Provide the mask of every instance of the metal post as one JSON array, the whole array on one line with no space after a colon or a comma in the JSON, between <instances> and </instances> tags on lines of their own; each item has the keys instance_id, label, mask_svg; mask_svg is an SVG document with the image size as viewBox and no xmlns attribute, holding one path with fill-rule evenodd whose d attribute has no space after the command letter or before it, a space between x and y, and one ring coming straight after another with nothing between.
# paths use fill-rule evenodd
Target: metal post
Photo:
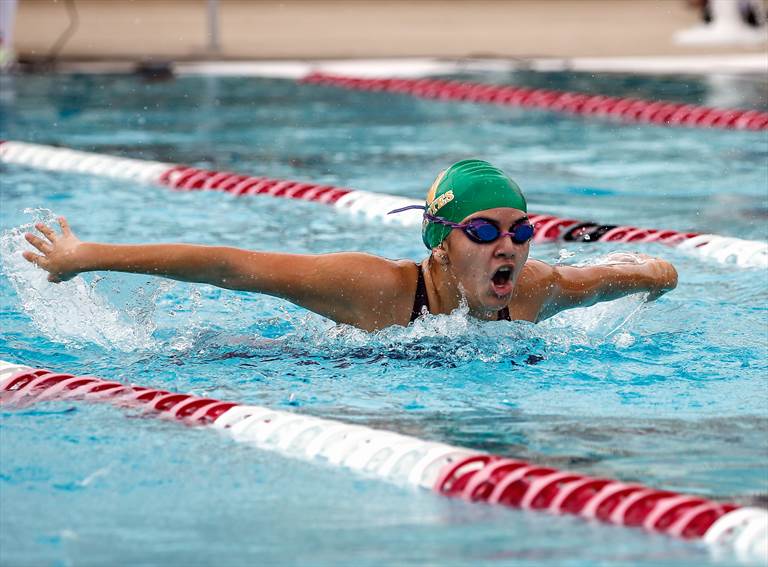
<instances>
[{"instance_id":1,"label":"metal post","mask_svg":"<svg viewBox=\"0 0 768 567\"><path fill-rule=\"evenodd\" d=\"M220 51L219 30L219 4L218 0L208 0L208 42L207 49L209 53L217 53Z\"/></svg>"}]
</instances>

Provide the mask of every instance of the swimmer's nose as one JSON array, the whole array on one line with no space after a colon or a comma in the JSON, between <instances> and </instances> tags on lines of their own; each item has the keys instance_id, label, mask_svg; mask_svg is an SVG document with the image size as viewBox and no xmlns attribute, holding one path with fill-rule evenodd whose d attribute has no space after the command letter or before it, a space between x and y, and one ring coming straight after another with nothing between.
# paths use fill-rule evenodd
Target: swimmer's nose
<instances>
[{"instance_id":1,"label":"swimmer's nose","mask_svg":"<svg viewBox=\"0 0 768 567\"><path fill-rule=\"evenodd\" d=\"M496 243L496 248L494 252L494 257L507 258L514 258L519 253L521 245L515 244L510 237L506 236L499 239Z\"/></svg>"}]
</instances>

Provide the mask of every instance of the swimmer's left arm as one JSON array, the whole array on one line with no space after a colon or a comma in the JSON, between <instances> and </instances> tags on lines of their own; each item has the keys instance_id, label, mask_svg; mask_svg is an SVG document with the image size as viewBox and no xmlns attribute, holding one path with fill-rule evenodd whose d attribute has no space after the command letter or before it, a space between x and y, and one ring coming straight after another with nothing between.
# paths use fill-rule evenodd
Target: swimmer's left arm
<instances>
[{"instance_id":1,"label":"swimmer's left arm","mask_svg":"<svg viewBox=\"0 0 768 567\"><path fill-rule=\"evenodd\" d=\"M678 279L677 271L672 264L662 259L640 254L629 254L621 253L610 256L611 263L592 266L554 266L546 280L548 284L548 292L539 314L539 320L547 318L565 309L590 306L600 302L613 300L634 293L647 292L651 301L676 287Z\"/></svg>"}]
</instances>

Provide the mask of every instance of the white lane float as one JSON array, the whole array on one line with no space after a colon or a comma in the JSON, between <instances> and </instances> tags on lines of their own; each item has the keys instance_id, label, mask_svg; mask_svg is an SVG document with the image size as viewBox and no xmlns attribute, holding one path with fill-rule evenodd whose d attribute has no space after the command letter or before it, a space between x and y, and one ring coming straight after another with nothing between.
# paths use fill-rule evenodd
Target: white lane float
<instances>
[{"instance_id":1,"label":"white lane float","mask_svg":"<svg viewBox=\"0 0 768 567\"><path fill-rule=\"evenodd\" d=\"M0 405L8 408L23 407L36 402L60 400L109 403L120 407L143 408L147 415L180 422L190 426L205 426L217 430L239 442L299 459L319 461L391 482L414 485L448 497L556 514L570 514L615 525L634 527L690 540L703 540L719 553L750 562L767 560L768 552L768 509L717 502L703 498L566 471L382 430L257 406L245 405L116 382L90 376L77 376L0 361Z\"/></svg>"},{"instance_id":2,"label":"white lane float","mask_svg":"<svg viewBox=\"0 0 768 567\"><path fill-rule=\"evenodd\" d=\"M185 191L206 190L221 191L236 195L263 195L311 201L333 206L337 210L363 217L369 220L408 226L419 226L422 220L421 212L414 210L395 215L387 215L389 211L411 205L420 205L422 201L403 197L327 185L216 171L160 162L118 157L14 141L0 141L0 162L48 170L83 173L133 181L158 184ZM768 268L768 243L723 236L663 229L648 229L564 218L542 214L530 213L529 217L536 228L534 242L564 241L569 242L658 243L679 248L703 258L744 268Z\"/></svg>"}]
</instances>

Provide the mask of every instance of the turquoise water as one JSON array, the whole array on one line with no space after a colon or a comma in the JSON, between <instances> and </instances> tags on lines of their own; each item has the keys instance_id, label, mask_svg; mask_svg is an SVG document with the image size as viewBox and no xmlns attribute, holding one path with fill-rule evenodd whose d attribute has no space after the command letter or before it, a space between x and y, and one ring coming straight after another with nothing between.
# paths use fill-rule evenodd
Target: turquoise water
<instances>
[{"instance_id":1,"label":"turquoise water","mask_svg":"<svg viewBox=\"0 0 768 567\"><path fill-rule=\"evenodd\" d=\"M187 193L90 176L45 172L3 165L0 219L2 263L0 359L344 420L575 470L743 503L765 504L768 487L768 301L768 275L764 269L736 269L655 245L537 244L531 254L548 262L597 263L609 252L630 250L656 254L673 261L681 274L679 288L652 304L636 296L584 310L574 310L541 324L472 322L460 312L373 334L339 326L278 299L129 275L91 274L56 287L20 258L19 226L64 213L82 239L116 242L181 241L311 253L352 250L417 260L425 255L417 230L391 227L385 231L317 204L199 192ZM629 125L490 106L428 101L387 94L361 93L266 79L191 77L156 84L119 76L33 76L4 78L0 138L18 140L420 197L440 167L465 156L482 156L510 171L527 191L532 211L602 221L768 240L768 134ZM9 565L186 564L433 564L696 565L719 561L698 545L582 521L469 504L244 447L207 430L192 430L109 407L51 403L0 413L0 563ZM521 73L464 77L469 79L734 106L766 108L764 79L716 77L655 78Z\"/></svg>"}]
</instances>

